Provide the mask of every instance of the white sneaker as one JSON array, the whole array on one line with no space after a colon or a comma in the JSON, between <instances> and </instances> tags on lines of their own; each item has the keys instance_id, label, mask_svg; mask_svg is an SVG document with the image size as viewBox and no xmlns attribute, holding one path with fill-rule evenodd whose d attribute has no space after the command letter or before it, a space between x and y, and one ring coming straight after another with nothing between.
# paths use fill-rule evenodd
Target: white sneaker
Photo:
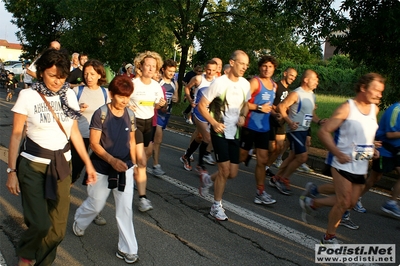
<instances>
[{"instance_id":1,"label":"white sneaker","mask_svg":"<svg viewBox=\"0 0 400 266\"><path fill-rule=\"evenodd\" d=\"M363 206L361 201L361 197L360 197L357 202L355 206L353 207L353 211L354 210L360 213L365 213L367 211Z\"/></svg>"},{"instance_id":2,"label":"white sneaker","mask_svg":"<svg viewBox=\"0 0 400 266\"><path fill-rule=\"evenodd\" d=\"M152 204L151 206L151 201L146 198L140 198L139 202L139 206L138 207L139 211L144 212L149 211L147 210L152 210L153 208Z\"/></svg>"},{"instance_id":3,"label":"white sneaker","mask_svg":"<svg viewBox=\"0 0 400 266\"><path fill-rule=\"evenodd\" d=\"M164 175L165 173L165 171L163 171L160 164L156 164L158 165L154 165L152 171L153 169L153 175L158 177Z\"/></svg>"},{"instance_id":4,"label":"white sneaker","mask_svg":"<svg viewBox=\"0 0 400 266\"><path fill-rule=\"evenodd\" d=\"M101 213L99 213L95 218L93 221L96 225L103 226L101 225L106 225L106 223L107 223L105 218L101 216Z\"/></svg>"},{"instance_id":5,"label":"white sneaker","mask_svg":"<svg viewBox=\"0 0 400 266\"><path fill-rule=\"evenodd\" d=\"M203 161L208 164L211 165L215 165L215 162L211 154L211 153L207 155L204 155L203 157Z\"/></svg>"},{"instance_id":6,"label":"white sneaker","mask_svg":"<svg viewBox=\"0 0 400 266\"><path fill-rule=\"evenodd\" d=\"M224 221L228 220L228 218L225 213L224 208L223 210L222 205L219 205L213 204L210 211L210 215L217 219L217 220Z\"/></svg>"},{"instance_id":7,"label":"white sneaker","mask_svg":"<svg viewBox=\"0 0 400 266\"><path fill-rule=\"evenodd\" d=\"M270 195L264 191L263 192L261 195L256 194L256 196L254 200L254 203L259 204L269 205L270 204L276 203L276 200L272 199L271 195Z\"/></svg>"},{"instance_id":8,"label":"white sneaker","mask_svg":"<svg viewBox=\"0 0 400 266\"><path fill-rule=\"evenodd\" d=\"M297 169L298 171L303 172L308 172L306 173L314 172L314 170L309 167L306 163L304 163L299 167Z\"/></svg>"},{"instance_id":9,"label":"white sneaker","mask_svg":"<svg viewBox=\"0 0 400 266\"><path fill-rule=\"evenodd\" d=\"M209 193L209 188L211 187L213 183L209 174L208 173L203 171L203 172L200 173L200 181L199 194L204 197Z\"/></svg>"},{"instance_id":10,"label":"white sneaker","mask_svg":"<svg viewBox=\"0 0 400 266\"><path fill-rule=\"evenodd\" d=\"M116 258L117 256L120 260L121 259L125 260L126 263L131 264L139 260L139 258L137 254L130 254L124 253L119 250L116 253Z\"/></svg>"},{"instance_id":11,"label":"white sneaker","mask_svg":"<svg viewBox=\"0 0 400 266\"><path fill-rule=\"evenodd\" d=\"M189 125L193 125L193 122L191 118L187 118L189 119L186 119L186 123L191 124Z\"/></svg>"},{"instance_id":12,"label":"white sneaker","mask_svg":"<svg viewBox=\"0 0 400 266\"><path fill-rule=\"evenodd\" d=\"M74 220L73 227L73 231L75 235L79 237L83 236L85 231L81 229L77 226L77 222L75 221Z\"/></svg>"}]
</instances>

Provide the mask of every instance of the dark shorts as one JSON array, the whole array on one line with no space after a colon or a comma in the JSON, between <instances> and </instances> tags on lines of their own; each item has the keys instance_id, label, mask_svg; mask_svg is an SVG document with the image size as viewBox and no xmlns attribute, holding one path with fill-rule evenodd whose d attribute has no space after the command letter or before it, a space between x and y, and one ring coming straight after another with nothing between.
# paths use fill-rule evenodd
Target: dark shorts
<instances>
[{"instance_id":1,"label":"dark shorts","mask_svg":"<svg viewBox=\"0 0 400 266\"><path fill-rule=\"evenodd\" d=\"M153 128L152 123L153 118L145 119L136 118L137 131L136 129L135 134L136 144L138 144L143 143L146 148L149 144L152 139L153 132Z\"/></svg>"},{"instance_id":2,"label":"dark shorts","mask_svg":"<svg viewBox=\"0 0 400 266\"><path fill-rule=\"evenodd\" d=\"M365 177L367 176L363 175L353 174L343 170L336 169L337 172L342 176L348 180L352 183L357 184L365 184Z\"/></svg>"},{"instance_id":3,"label":"dark shorts","mask_svg":"<svg viewBox=\"0 0 400 266\"><path fill-rule=\"evenodd\" d=\"M400 156L394 157L387 157L381 156L377 159L374 159L372 163L372 170L379 173L388 173L392 171L397 167L400 167Z\"/></svg>"},{"instance_id":4,"label":"dark shorts","mask_svg":"<svg viewBox=\"0 0 400 266\"><path fill-rule=\"evenodd\" d=\"M222 137L220 137L214 134L211 134L211 139L213 146L214 151L216 160L219 164L219 162L224 162L229 161L234 164L239 164L239 151L240 153L239 144L239 140L235 139L226 139Z\"/></svg>"},{"instance_id":5,"label":"dark shorts","mask_svg":"<svg viewBox=\"0 0 400 266\"><path fill-rule=\"evenodd\" d=\"M270 141L274 141L276 139L276 135L285 135L286 133L286 124L282 124L281 126L276 126L278 127L272 126L270 124L269 139Z\"/></svg>"},{"instance_id":6,"label":"dark shorts","mask_svg":"<svg viewBox=\"0 0 400 266\"><path fill-rule=\"evenodd\" d=\"M157 126L159 126L163 128L161 129L165 129L169 121L171 115L170 114L166 114L162 116L158 115L157 116Z\"/></svg>"},{"instance_id":7,"label":"dark shorts","mask_svg":"<svg viewBox=\"0 0 400 266\"><path fill-rule=\"evenodd\" d=\"M258 132L251 129L245 128L247 127L242 127L241 132L240 148L241 148L248 151L249 150L254 146L256 148L267 150L268 150L269 146L269 131L267 132Z\"/></svg>"},{"instance_id":8,"label":"dark shorts","mask_svg":"<svg viewBox=\"0 0 400 266\"><path fill-rule=\"evenodd\" d=\"M307 131L307 136L310 136L311 138L311 127L309 127L309 129Z\"/></svg>"},{"instance_id":9,"label":"dark shorts","mask_svg":"<svg viewBox=\"0 0 400 266\"><path fill-rule=\"evenodd\" d=\"M307 152L306 140L308 135L308 131L296 131L294 132L290 132L286 134L287 138L289 141L290 145L290 149L296 154L301 154Z\"/></svg>"}]
</instances>

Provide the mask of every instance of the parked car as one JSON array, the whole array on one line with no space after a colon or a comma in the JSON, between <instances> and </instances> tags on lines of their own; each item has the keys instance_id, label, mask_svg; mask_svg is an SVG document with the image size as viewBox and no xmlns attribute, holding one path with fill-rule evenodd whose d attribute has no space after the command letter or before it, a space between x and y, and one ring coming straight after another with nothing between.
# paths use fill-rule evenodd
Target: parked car
<instances>
[{"instance_id":1,"label":"parked car","mask_svg":"<svg viewBox=\"0 0 400 266\"><path fill-rule=\"evenodd\" d=\"M20 62L13 64L9 65L5 65L4 68L4 69L10 71L8 72L12 72L16 75L22 74L23 70L23 66L21 62Z\"/></svg>"}]
</instances>

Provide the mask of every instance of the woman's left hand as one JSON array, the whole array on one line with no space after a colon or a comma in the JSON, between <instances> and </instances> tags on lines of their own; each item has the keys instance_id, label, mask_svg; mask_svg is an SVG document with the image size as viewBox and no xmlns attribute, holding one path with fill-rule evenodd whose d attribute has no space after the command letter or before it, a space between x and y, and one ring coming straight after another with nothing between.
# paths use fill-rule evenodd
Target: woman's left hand
<instances>
[{"instance_id":1,"label":"woman's left hand","mask_svg":"<svg viewBox=\"0 0 400 266\"><path fill-rule=\"evenodd\" d=\"M16 195L18 196L20 192L20 189L17 174L16 176L16 172L12 172L8 174L8 178L6 183L6 187L7 187L11 194Z\"/></svg>"}]
</instances>

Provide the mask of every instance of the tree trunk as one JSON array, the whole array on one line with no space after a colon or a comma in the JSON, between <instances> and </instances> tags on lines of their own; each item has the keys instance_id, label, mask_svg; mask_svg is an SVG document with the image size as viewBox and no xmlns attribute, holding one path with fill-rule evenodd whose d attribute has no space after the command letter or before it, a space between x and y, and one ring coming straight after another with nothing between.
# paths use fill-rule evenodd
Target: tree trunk
<instances>
[{"instance_id":1,"label":"tree trunk","mask_svg":"<svg viewBox=\"0 0 400 266\"><path fill-rule=\"evenodd\" d=\"M189 46L182 46L181 49L181 57L179 69L178 82L178 90L179 102L181 101L182 95L183 86L182 83L184 77L187 64L187 60L189 48Z\"/></svg>"}]
</instances>

